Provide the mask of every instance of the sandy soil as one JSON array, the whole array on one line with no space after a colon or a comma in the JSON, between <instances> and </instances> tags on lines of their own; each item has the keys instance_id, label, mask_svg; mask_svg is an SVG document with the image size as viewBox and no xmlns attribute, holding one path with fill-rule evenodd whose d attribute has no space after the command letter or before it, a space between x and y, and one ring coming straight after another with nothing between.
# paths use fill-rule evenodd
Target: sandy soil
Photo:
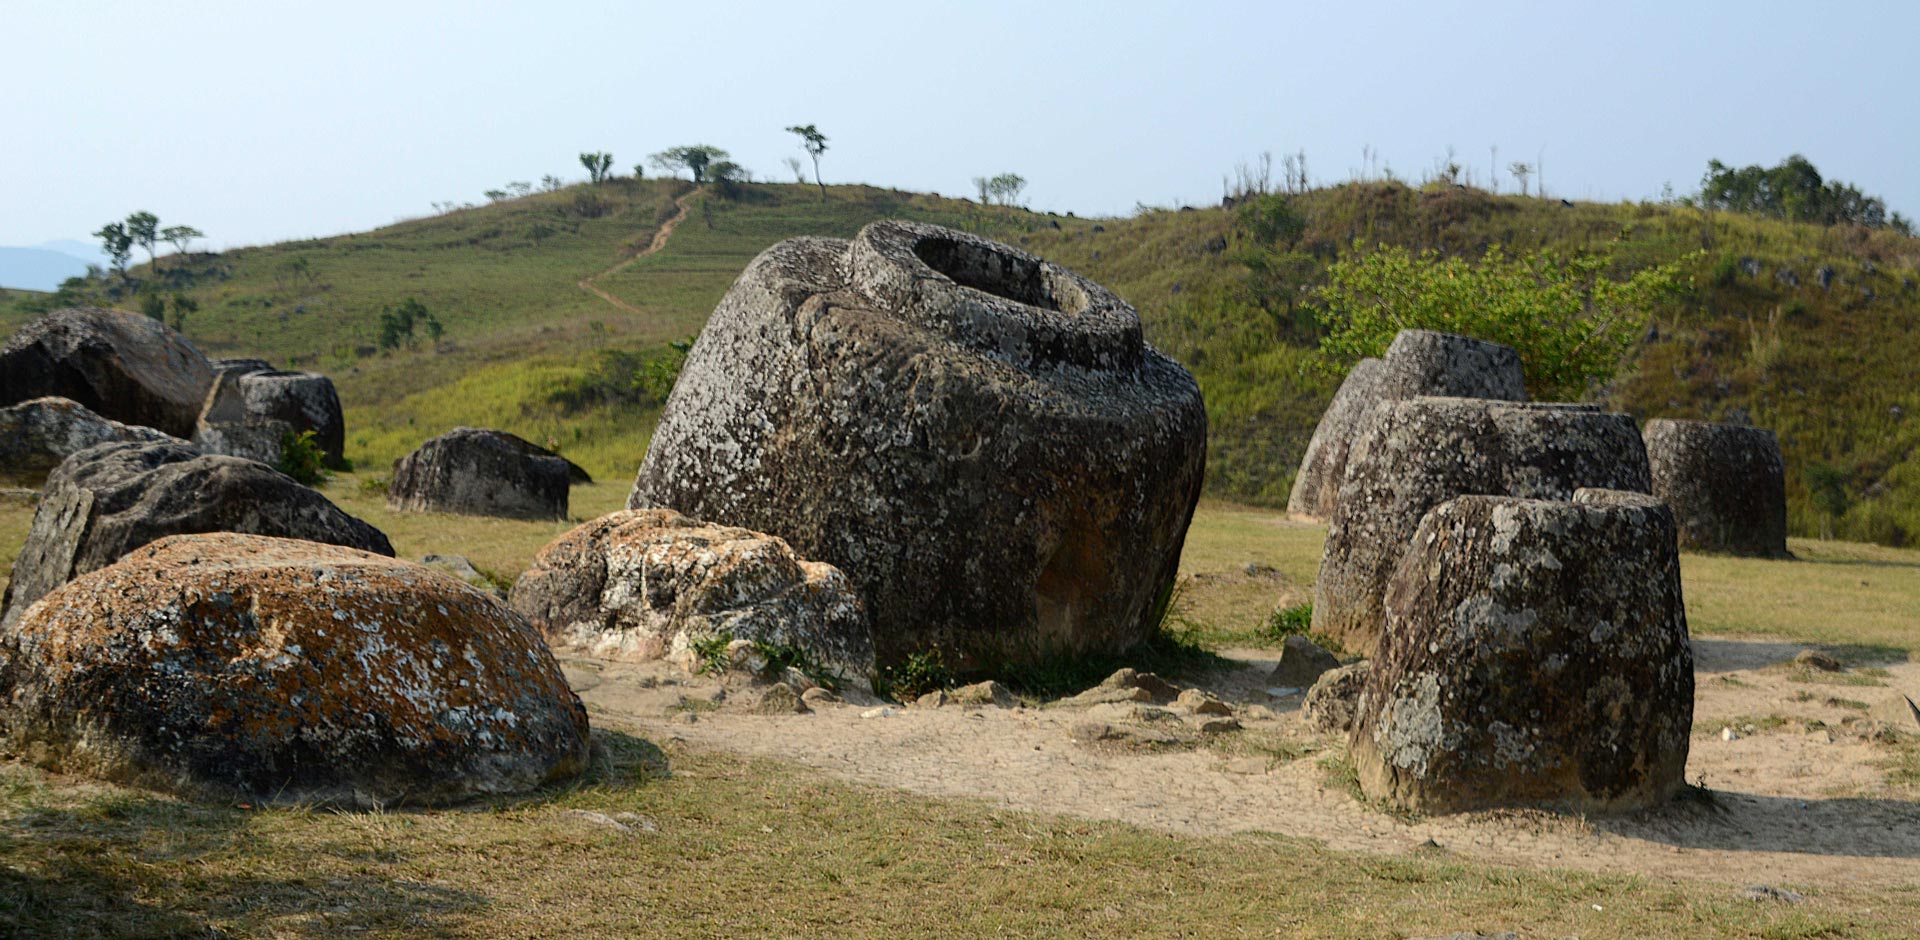
<instances>
[{"instance_id":1,"label":"sandy soil","mask_svg":"<svg viewBox=\"0 0 1920 940\"><path fill-rule=\"evenodd\" d=\"M1068 731L1087 709L1063 703L1017 708L896 708L877 715L871 705L827 705L807 714L764 716L746 710L757 690L684 675L665 664L606 663L562 656L567 671L599 726L809 766L849 781L940 797L977 799L1016 809L1067 814L1196 835L1268 832L1317 840L1337 849L1394 854L1433 844L1486 861L1706 879L1728 883L1851 884L1920 883L1920 805L1885 783L1889 746L1871 741L1860 703L1876 704L1901 692L1920 695L1920 663L1885 664L1883 676L1852 669L1835 675L1784 665L1804 647L1765 640L1698 639L1698 694L1688 779L1712 789L1712 801L1683 799L1663 809L1622 818L1592 818L1524 810L1406 820L1368 807L1331 779L1318 756L1341 751L1341 741L1309 732L1298 714L1300 696L1271 697L1266 690L1272 652L1229 651L1241 665L1198 684L1233 705L1245 727L1193 750L1142 752L1075 742ZM1736 726L1733 741L1721 733L1730 721Z\"/></svg>"}]
</instances>

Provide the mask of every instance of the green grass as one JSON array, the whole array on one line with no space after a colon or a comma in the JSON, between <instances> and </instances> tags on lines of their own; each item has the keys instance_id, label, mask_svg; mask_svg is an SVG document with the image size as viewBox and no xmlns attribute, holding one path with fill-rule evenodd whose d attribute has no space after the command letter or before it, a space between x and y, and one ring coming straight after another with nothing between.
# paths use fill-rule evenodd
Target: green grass
<instances>
[{"instance_id":1,"label":"green grass","mask_svg":"<svg viewBox=\"0 0 1920 940\"><path fill-rule=\"evenodd\" d=\"M1441 850L1390 859L1332 851L1311 842L1268 836L1197 838L845 785L790 767L667 745L664 752L615 733L595 779L574 788L459 810L361 813L190 805L139 791L81 785L15 766L0 769L0 931L14 936L270 937L783 936L908 937L970 935L1038 937L1297 936L1352 938L1514 930L1526 936L1908 937L1915 908L1910 893L1849 887L1805 891L1814 901L1795 906L1740 901L1731 885L1554 870L1533 871L1463 860ZM579 817L580 810L626 820L628 833Z\"/></svg>"}]
</instances>

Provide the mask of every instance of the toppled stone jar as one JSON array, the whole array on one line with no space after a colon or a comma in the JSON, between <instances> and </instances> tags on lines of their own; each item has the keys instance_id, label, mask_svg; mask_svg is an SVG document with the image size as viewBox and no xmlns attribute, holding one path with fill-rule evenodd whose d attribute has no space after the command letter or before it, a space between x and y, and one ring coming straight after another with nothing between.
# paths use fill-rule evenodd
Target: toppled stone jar
<instances>
[{"instance_id":1,"label":"toppled stone jar","mask_svg":"<svg viewBox=\"0 0 1920 940\"><path fill-rule=\"evenodd\" d=\"M1653 492L1673 507L1681 545L1688 549L1775 558L1791 557L1786 544L1785 466L1774 431L1769 429L1683 420L1653 419L1645 424L1644 439L1651 465Z\"/></svg>"},{"instance_id":2,"label":"toppled stone jar","mask_svg":"<svg viewBox=\"0 0 1920 940\"><path fill-rule=\"evenodd\" d=\"M778 535L806 557L828 562L847 574L868 603L880 665L935 647L964 669L1030 661L1049 655L1123 650L1148 637L1167 595L1202 482L1207 421L1198 386L1186 370L1144 343L1137 312L1105 288L1018 249L932 225L887 220L869 225L852 241L800 237L774 246L755 259L723 299L690 354L635 483L630 508L671 508L698 518Z\"/></svg>"}]
</instances>

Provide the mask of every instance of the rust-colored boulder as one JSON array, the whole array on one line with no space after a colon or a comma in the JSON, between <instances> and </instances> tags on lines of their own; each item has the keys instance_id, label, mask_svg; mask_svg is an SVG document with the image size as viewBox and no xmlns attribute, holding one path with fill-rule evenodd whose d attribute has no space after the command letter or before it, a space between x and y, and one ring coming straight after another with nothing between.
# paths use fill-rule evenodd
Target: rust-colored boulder
<instances>
[{"instance_id":1,"label":"rust-colored boulder","mask_svg":"<svg viewBox=\"0 0 1920 940\"><path fill-rule=\"evenodd\" d=\"M429 511L470 515L536 519L565 519L568 511L571 463L505 431L460 427L426 442L419 449L395 462L388 492L388 506L396 511Z\"/></svg>"},{"instance_id":2,"label":"rust-colored boulder","mask_svg":"<svg viewBox=\"0 0 1920 940\"><path fill-rule=\"evenodd\" d=\"M1774 431L1763 428L1668 419L1648 420L1643 433L1652 473L1652 491L1674 509L1681 547L1695 550L1774 558L1791 557L1786 544L1787 529L1784 463Z\"/></svg>"},{"instance_id":3,"label":"rust-colored boulder","mask_svg":"<svg viewBox=\"0 0 1920 940\"><path fill-rule=\"evenodd\" d=\"M1382 359L1364 359L1357 363L1339 388L1311 438L1294 481L1288 507L1290 513L1318 521L1332 518L1351 448L1373 407L1381 402L1429 396L1525 401L1524 373L1517 351L1507 346L1453 334L1423 330L1401 330Z\"/></svg>"},{"instance_id":4,"label":"rust-colored boulder","mask_svg":"<svg viewBox=\"0 0 1920 940\"><path fill-rule=\"evenodd\" d=\"M799 558L782 539L743 529L705 524L666 509L616 512L578 527L546 546L512 588L510 604L556 644L602 658L640 660L670 658L690 668L698 668L696 645L725 636L801 653L806 661L857 685L867 684L874 669L872 641L865 609L843 574L832 566Z\"/></svg>"},{"instance_id":5,"label":"rust-colored boulder","mask_svg":"<svg viewBox=\"0 0 1920 940\"><path fill-rule=\"evenodd\" d=\"M545 645L525 621L487 594L424 567L339 546L224 533L173 537L151 544L44 597L0 637L0 747L48 766L205 797L258 803L315 802L361 806L440 803L526 790L582 771L589 751L587 716Z\"/></svg>"},{"instance_id":6,"label":"rust-colored boulder","mask_svg":"<svg viewBox=\"0 0 1920 940\"><path fill-rule=\"evenodd\" d=\"M75 454L49 475L26 540L14 564L0 615L0 624L9 623L38 598L73 578L108 565L140 546L169 535L230 531L300 539L343 545L390 556L394 551L383 532L337 508L321 494L262 464L233 457L205 454L182 441L150 443L114 443L97 445Z\"/></svg>"},{"instance_id":7,"label":"rust-colored boulder","mask_svg":"<svg viewBox=\"0 0 1920 940\"><path fill-rule=\"evenodd\" d=\"M1426 513L1394 575L1386 603L1386 638L1365 682L1350 738L1350 755L1368 797L1412 811L1438 813L1524 804L1587 811L1620 811L1659 805L1681 788L1692 722L1694 679L1671 512L1653 496L1581 491L1578 503L1464 495Z\"/></svg>"},{"instance_id":8,"label":"rust-colored boulder","mask_svg":"<svg viewBox=\"0 0 1920 940\"><path fill-rule=\"evenodd\" d=\"M1342 492L1329 528L1315 591L1312 630L1335 639L1349 651L1369 654L1380 640L1386 584L1421 519L1431 508L1457 496L1479 494L1567 500L1582 486L1646 492L1650 488L1648 464L1638 430L1629 415L1598 412L1593 406L1425 397L1378 404L1350 455Z\"/></svg>"},{"instance_id":9,"label":"rust-colored boulder","mask_svg":"<svg viewBox=\"0 0 1920 940\"><path fill-rule=\"evenodd\" d=\"M1102 286L1012 247L931 225L890 221L870 224L852 242L805 237L778 244L757 257L722 300L690 353L641 468L628 506L671 508L698 518L769 533L845 572L869 605L878 660L884 665L938 647L956 668L990 668L1060 655L1123 651L1147 638L1169 588L1202 480L1207 422L1198 387L1187 371L1143 342L1137 312Z\"/></svg>"},{"instance_id":10,"label":"rust-colored boulder","mask_svg":"<svg viewBox=\"0 0 1920 940\"><path fill-rule=\"evenodd\" d=\"M137 441L154 442L173 440L167 435L151 428L123 424L96 414L80 404L65 398L49 397L29 400L0 410L0 482L39 487L53 469L72 454L101 443Z\"/></svg>"},{"instance_id":11,"label":"rust-colored boulder","mask_svg":"<svg viewBox=\"0 0 1920 940\"><path fill-rule=\"evenodd\" d=\"M66 397L105 417L127 424L153 428L183 439L192 437L200 408L215 373L206 358L182 335L155 319L126 311L79 307L54 311L24 326L0 348L0 406L48 396Z\"/></svg>"}]
</instances>

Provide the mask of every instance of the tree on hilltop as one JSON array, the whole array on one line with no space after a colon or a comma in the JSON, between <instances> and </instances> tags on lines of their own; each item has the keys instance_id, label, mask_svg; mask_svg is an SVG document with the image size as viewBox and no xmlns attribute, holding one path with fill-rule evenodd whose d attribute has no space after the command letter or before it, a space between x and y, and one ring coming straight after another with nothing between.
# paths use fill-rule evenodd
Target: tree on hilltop
<instances>
[{"instance_id":1,"label":"tree on hilltop","mask_svg":"<svg viewBox=\"0 0 1920 940\"><path fill-rule=\"evenodd\" d=\"M1890 227L1904 231L1909 228L1904 218L1888 212L1883 199L1863 193L1857 186L1823 178L1815 166L1803 156L1795 153L1772 168L1757 165L1735 168L1711 159L1701 184L1699 204L1706 209L1718 209L1822 225L1856 224L1874 228Z\"/></svg>"},{"instance_id":2,"label":"tree on hilltop","mask_svg":"<svg viewBox=\"0 0 1920 940\"><path fill-rule=\"evenodd\" d=\"M597 184L609 178L613 159L612 154L605 152L584 152L579 155L579 160L589 173L591 182Z\"/></svg>"},{"instance_id":3,"label":"tree on hilltop","mask_svg":"<svg viewBox=\"0 0 1920 940\"><path fill-rule=\"evenodd\" d=\"M92 234L101 240L103 253L108 256L115 271L125 278L126 267L134 242L123 222L112 222L103 226Z\"/></svg>"},{"instance_id":4,"label":"tree on hilltop","mask_svg":"<svg viewBox=\"0 0 1920 940\"><path fill-rule=\"evenodd\" d=\"M158 234L160 239L172 245L178 254L185 254L190 244L194 239L203 238L205 234L193 226L177 225L161 229Z\"/></svg>"},{"instance_id":5,"label":"tree on hilltop","mask_svg":"<svg viewBox=\"0 0 1920 940\"><path fill-rule=\"evenodd\" d=\"M786 131L800 136L802 145L813 161L816 181L820 188L823 201L828 197L820 174L819 163L820 157L827 149L828 138L813 124L789 126Z\"/></svg>"},{"instance_id":6,"label":"tree on hilltop","mask_svg":"<svg viewBox=\"0 0 1920 940\"><path fill-rule=\"evenodd\" d=\"M132 242L147 251L149 255L149 264L152 265L155 259L154 248L158 234L159 219L152 212L139 211L129 215L125 221L126 231Z\"/></svg>"},{"instance_id":7,"label":"tree on hilltop","mask_svg":"<svg viewBox=\"0 0 1920 940\"><path fill-rule=\"evenodd\" d=\"M707 144L674 147L654 154L649 157L650 164L670 174L675 173L678 168L684 167L689 170L696 184L707 182L707 168L714 163L728 161L731 155L725 150Z\"/></svg>"}]
</instances>

